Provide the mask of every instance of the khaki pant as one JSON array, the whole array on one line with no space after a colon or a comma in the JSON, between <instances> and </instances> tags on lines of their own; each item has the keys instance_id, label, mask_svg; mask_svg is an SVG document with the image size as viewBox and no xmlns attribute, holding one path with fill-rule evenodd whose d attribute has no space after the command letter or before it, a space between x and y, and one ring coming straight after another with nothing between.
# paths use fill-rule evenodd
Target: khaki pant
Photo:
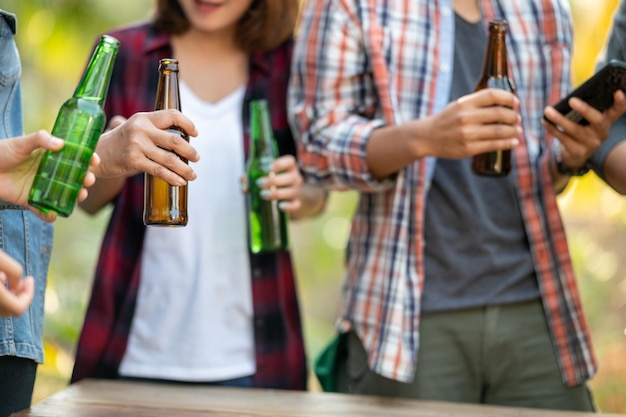
<instances>
[{"instance_id":1,"label":"khaki pant","mask_svg":"<svg viewBox=\"0 0 626 417\"><path fill-rule=\"evenodd\" d=\"M426 315L421 318L420 331L420 347L418 353L418 365L414 382L406 384L385 378L368 370L366 355L362 345L355 333L349 333L346 340L347 352L337 365L335 385L338 392L402 397L433 400L566 410L595 411L590 391L585 384L569 388L563 384L540 300L526 303L463 310Z\"/></svg>"}]
</instances>

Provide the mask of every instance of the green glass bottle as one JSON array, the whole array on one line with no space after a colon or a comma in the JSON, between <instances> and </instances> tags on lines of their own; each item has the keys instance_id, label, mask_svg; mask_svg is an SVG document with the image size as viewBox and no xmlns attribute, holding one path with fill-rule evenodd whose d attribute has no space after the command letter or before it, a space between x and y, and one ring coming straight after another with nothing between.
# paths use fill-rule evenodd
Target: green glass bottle
<instances>
[{"instance_id":1,"label":"green glass bottle","mask_svg":"<svg viewBox=\"0 0 626 417\"><path fill-rule=\"evenodd\" d=\"M253 100L250 105L250 146L247 167L249 226L249 245L252 253L263 253L283 250L287 249L288 245L287 214L279 209L277 200L266 200L261 197L259 188L256 183L258 179L269 175L271 171L271 165L278 155L277 148L272 129L267 100Z\"/></svg>"},{"instance_id":2,"label":"green glass bottle","mask_svg":"<svg viewBox=\"0 0 626 417\"><path fill-rule=\"evenodd\" d=\"M90 161L98 140L105 127L106 118L102 107L106 97L114 62L119 46L119 40L104 34L96 47L77 87L72 97L61 106L51 133L65 140L65 146L59 151L47 151L42 157L29 196L29 203L45 213L54 212L63 217L68 217L74 209L78 195L89 167Z\"/></svg>"}]
</instances>

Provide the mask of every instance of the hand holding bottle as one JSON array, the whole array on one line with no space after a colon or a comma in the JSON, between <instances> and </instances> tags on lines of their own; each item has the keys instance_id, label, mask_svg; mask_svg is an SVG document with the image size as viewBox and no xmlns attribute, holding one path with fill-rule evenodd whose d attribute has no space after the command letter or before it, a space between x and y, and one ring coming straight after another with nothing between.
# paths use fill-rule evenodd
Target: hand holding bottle
<instances>
[{"instance_id":1,"label":"hand holding bottle","mask_svg":"<svg viewBox=\"0 0 626 417\"><path fill-rule=\"evenodd\" d=\"M143 172L148 172L172 185L184 185L187 181L195 179L196 175L192 168L174 154L193 162L200 160L197 151L187 142L178 135L168 132L168 127L176 124L190 136L196 136L198 132L192 122L179 111L170 109L141 113L137 113L128 119L118 116L113 117L109 123L107 131L102 135L96 148L96 152L101 156L102 162L95 172L98 178L126 177Z\"/></svg>"},{"instance_id":2,"label":"hand holding bottle","mask_svg":"<svg viewBox=\"0 0 626 417\"><path fill-rule=\"evenodd\" d=\"M56 138L46 131L42 130L31 134L0 141L0 199L19 205L26 206L34 213L44 221L53 222L56 218L56 213L52 212L44 213L32 206L28 205L28 193L36 173L38 165L44 150L57 151L62 149L65 143L62 139ZM93 170L99 163L99 156L94 153L91 159L90 168L84 180L83 185L78 195L78 200L83 201L88 195L86 187L93 185L95 181Z\"/></svg>"},{"instance_id":3,"label":"hand holding bottle","mask_svg":"<svg viewBox=\"0 0 626 417\"><path fill-rule=\"evenodd\" d=\"M278 158L273 162L271 167L272 171L269 175L262 177L257 180L257 184L261 190L260 193L261 197L266 200L279 200L278 208L282 211L289 213L297 211L301 206L301 200L303 180L301 175L295 158L291 155L286 155Z\"/></svg>"},{"instance_id":4,"label":"hand holding bottle","mask_svg":"<svg viewBox=\"0 0 626 417\"><path fill-rule=\"evenodd\" d=\"M522 132L518 98L511 93L501 89L489 88L466 95L447 105L442 112L418 122L427 127L421 132L423 136L430 138L428 145L431 149L426 154L449 159L458 159L496 150L509 149L519 144L519 138Z\"/></svg>"}]
</instances>

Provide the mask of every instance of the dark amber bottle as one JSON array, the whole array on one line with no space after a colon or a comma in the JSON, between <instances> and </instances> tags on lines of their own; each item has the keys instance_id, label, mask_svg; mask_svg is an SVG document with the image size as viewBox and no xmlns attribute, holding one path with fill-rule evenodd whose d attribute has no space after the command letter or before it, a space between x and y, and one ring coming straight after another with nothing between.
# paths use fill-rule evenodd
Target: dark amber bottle
<instances>
[{"instance_id":1,"label":"dark amber bottle","mask_svg":"<svg viewBox=\"0 0 626 417\"><path fill-rule=\"evenodd\" d=\"M144 224L148 226L185 226L188 220L187 205L187 185L181 186L173 186L165 181L145 172L144 181ZM178 75L179 68L177 59L166 58L159 61L159 78L155 103L155 110L172 109L181 110ZM176 126L171 126L168 131L180 135L184 140L189 141L188 135ZM189 161L183 159L185 163Z\"/></svg>"},{"instance_id":2,"label":"dark amber bottle","mask_svg":"<svg viewBox=\"0 0 626 417\"><path fill-rule=\"evenodd\" d=\"M488 88L498 88L511 92L515 95L515 87L513 82L508 73L508 64L506 44L506 35L508 26L506 20L493 20L489 22L489 36L484 61L482 74L475 89L477 91ZM473 157L472 164L472 169L476 174L488 176L507 176L511 169L511 150L507 149L480 154Z\"/></svg>"}]
</instances>

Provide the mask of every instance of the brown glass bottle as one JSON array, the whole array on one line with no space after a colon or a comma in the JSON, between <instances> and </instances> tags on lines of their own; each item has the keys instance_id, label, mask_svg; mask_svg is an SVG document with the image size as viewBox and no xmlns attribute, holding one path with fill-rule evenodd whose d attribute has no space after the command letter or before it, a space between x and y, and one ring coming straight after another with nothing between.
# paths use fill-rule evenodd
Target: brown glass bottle
<instances>
[{"instance_id":1,"label":"brown glass bottle","mask_svg":"<svg viewBox=\"0 0 626 417\"><path fill-rule=\"evenodd\" d=\"M145 172L144 185L144 224L148 226L185 226L188 220L187 205L187 185L181 186L173 186L165 181ZM178 75L178 60L167 58L159 61L159 77L154 110L171 109L181 110ZM182 130L175 126L171 126L168 130L172 133L179 134L184 140L189 141L188 137ZM187 159L181 158L187 164Z\"/></svg>"},{"instance_id":2,"label":"brown glass bottle","mask_svg":"<svg viewBox=\"0 0 626 417\"><path fill-rule=\"evenodd\" d=\"M508 73L508 65L506 45L505 40L508 26L506 20L493 20L489 22L489 36L483 66L482 74L475 89L477 91L488 88L499 88L516 94L514 84ZM480 154L473 157L472 164L472 169L476 174L488 176L507 176L511 169L511 150L507 149Z\"/></svg>"}]
</instances>

